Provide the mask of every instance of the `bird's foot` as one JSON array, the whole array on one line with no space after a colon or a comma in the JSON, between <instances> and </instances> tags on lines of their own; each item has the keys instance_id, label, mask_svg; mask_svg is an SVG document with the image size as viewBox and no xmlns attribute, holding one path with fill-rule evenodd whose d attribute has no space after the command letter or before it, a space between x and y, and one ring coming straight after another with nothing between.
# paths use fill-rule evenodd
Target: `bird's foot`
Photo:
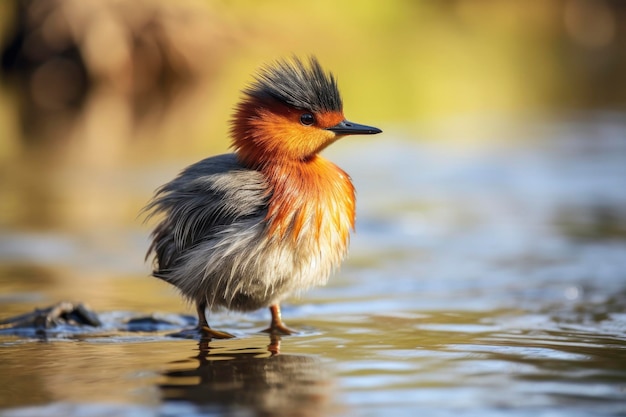
<instances>
[{"instance_id":1,"label":"bird's foot","mask_svg":"<svg viewBox=\"0 0 626 417\"><path fill-rule=\"evenodd\" d=\"M198 330L203 338L216 339L226 339L235 338L236 336L227 332L225 332L213 329L207 326L202 326L198 328Z\"/></svg>"},{"instance_id":2,"label":"bird's foot","mask_svg":"<svg viewBox=\"0 0 626 417\"><path fill-rule=\"evenodd\" d=\"M199 336L201 340L202 339L223 339L234 338L235 336L229 333L215 330L207 326L196 326L196 327L184 329L178 332L169 335L169 336L178 338L189 339L198 339Z\"/></svg>"},{"instance_id":3,"label":"bird's foot","mask_svg":"<svg viewBox=\"0 0 626 417\"><path fill-rule=\"evenodd\" d=\"M262 332L271 334L272 335L288 335L297 334L298 332L287 327L282 323L273 323L266 329L262 330Z\"/></svg>"},{"instance_id":4,"label":"bird's foot","mask_svg":"<svg viewBox=\"0 0 626 417\"><path fill-rule=\"evenodd\" d=\"M270 327L262 331L263 332L268 333L272 335L291 335L297 332L286 327L282 321L281 312L279 304L274 304L269 307L272 317Z\"/></svg>"}]
</instances>

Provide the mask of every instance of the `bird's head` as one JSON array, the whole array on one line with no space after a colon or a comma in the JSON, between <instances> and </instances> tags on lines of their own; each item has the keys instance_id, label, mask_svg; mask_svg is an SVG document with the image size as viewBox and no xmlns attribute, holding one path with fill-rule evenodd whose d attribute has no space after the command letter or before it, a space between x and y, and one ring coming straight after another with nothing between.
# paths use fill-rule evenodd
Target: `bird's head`
<instances>
[{"instance_id":1,"label":"bird's head","mask_svg":"<svg viewBox=\"0 0 626 417\"><path fill-rule=\"evenodd\" d=\"M291 60L283 60L262 69L257 75L253 83L244 90L244 97L236 107L231 130L234 147L242 163L251 167L261 166L279 161L306 161L339 138L346 135L380 133L381 129L349 122L344 118L342 102L335 78L332 74L324 72L316 58L311 57L307 65L296 57Z\"/></svg>"}]
</instances>

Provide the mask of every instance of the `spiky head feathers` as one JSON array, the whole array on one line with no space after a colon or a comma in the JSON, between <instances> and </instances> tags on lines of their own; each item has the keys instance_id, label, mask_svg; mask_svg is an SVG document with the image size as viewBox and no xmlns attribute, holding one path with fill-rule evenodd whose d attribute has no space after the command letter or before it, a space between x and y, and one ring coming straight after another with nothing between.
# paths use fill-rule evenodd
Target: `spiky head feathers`
<instances>
[{"instance_id":1,"label":"spiky head feathers","mask_svg":"<svg viewBox=\"0 0 626 417\"><path fill-rule=\"evenodd\" d=\"M273 65L262 68L251 85L243 91L247 95L261 99L270 97L289 106L299 109L317 112L342 111L342 102L335 77L330 73L325 72L315 57L310 57L308 66L295 56L291 61L285 60L278 61Z\"/></svg>"}]
</instances>

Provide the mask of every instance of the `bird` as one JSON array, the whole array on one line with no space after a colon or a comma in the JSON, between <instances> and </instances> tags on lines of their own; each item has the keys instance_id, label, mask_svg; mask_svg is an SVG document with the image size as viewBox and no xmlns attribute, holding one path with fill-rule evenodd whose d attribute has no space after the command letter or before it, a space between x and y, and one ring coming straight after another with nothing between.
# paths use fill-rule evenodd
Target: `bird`
<instances>
[{"instance_id":1,"label":"bird","mask_svg":"<svg viewBox=\"0 0 626 417\"><path fill-rule=\"evenodd\" d=\"M157 215L162 218L152 232L147 258L153 257L154 270L152 275L178 288L184 298L195 304L198 320L197 331L207 338L231 338L232 334L211 328L207 319L207 310L252 311L269 307L271 314L271 324L265 331L276 336L295 333L282 322L280 303L289 296L299 294L310 287L324 285L346 255L350 236L355 224L355 189L348 174L319 154L328 146L346 135L369 135L381 133L379 128L346 121L336 77L323 69L316 57L311 56L306 60L293 56L262 66L242 92L242 97L234 109L230 129L232 152L206 158L185 168L176 178L157 189L145 209L149 217Z\"/></svg>"}]
</instances>

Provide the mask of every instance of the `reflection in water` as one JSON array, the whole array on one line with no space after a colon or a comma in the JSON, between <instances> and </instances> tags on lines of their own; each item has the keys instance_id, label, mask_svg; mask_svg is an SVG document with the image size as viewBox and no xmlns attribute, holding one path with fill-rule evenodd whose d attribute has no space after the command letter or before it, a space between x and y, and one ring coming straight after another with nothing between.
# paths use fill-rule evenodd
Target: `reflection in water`
<instances>
[{"instance_id":1,"label":"reflection in water","mask_svg":"<svg viewBox=\"0 0 626 417\"><path fill-rule=\"evenodd\" d=\"M253 415L302 416L328 415L331 384L320 359L314 356L278 354L279 339L272 338L268 347L250 346L250 339L208 342L200 342L199 355L184 362L171 364L172 368L164 373L166 380L160 386L164 401L187 402L196 405L200 412L217 411L229 414L234 413L249 412Z\"/></svg>"}]
</instances>

